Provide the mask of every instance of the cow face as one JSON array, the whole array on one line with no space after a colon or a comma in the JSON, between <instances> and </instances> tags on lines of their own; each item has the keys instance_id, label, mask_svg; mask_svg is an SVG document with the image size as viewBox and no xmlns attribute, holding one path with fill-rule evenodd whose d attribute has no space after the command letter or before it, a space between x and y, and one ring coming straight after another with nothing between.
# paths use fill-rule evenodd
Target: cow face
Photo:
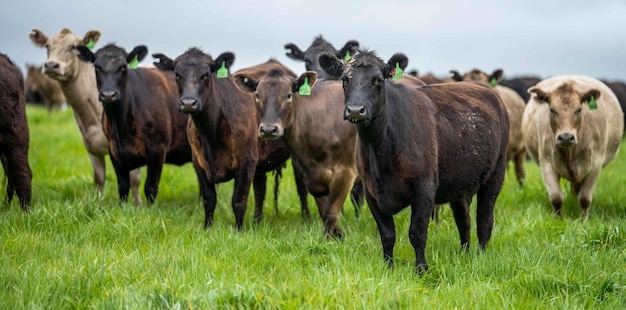
<instances>
[{"instance_id":1,"label":"cow face","mask_svg":"<svg viewBox=\"0 0 626 310\"><path fill-rule=\"evenodd\" d=\"M112 44L110 44L98 50L94 55L86 46L76 46L79 51L79 59L92 62L95 70L97 85L99 92L99 99L102 103L107 104L118 102L122 100L123 95L126 91L128 64L135 59L140 61L147 55L147 47L142 45L136 47L128 54L124 49Z\"/></svg>"},{"instance_id":2,"label":"cow face","mask_svg":"<svg viewBox=\"0 0 626 310\"><path fill-rule=\"evenodd\" d=\"M261 116L261 120L258 129L258 133L259 137L269 140L274 140L283 136L285 128L291 127L293 123L295 111L294 101L298 95L298 91L305 82L312 88L317 80L317 74L312 71L308 71L302 74L299 78L295 79L283 71L278 69L273 69L258 81L250 76L243 74L237 74L234 76L235 82L240 89L245 92L254 93L255 97L256 106Z\"/></svg>"},{"instance_id":3,"label":"cow face","mask_svg":"<svg viewBox=\"0 0 626 310\"><path fill-rule=\"evenodd\" d=\"M319 62L319 57L323 54L332 54L341 59L349 52L351 55L355 54L359 46L358 41L352 40L347 42L341 50L337 50L321 36L317 36L314 40L311 46L306 51L302 52L295 44L291 43L285 45L285 49L291 49L290 53L285 54L292 59L306 62L305 63L305 67L307 71L315 71L320 79L333 79L333 77L327 74L322 68Z\"/></svg>"},{"instance_id":4,"label":"cow face","mask_svg":"<svg viewBox=\"0 0 626 310\"><path fill-rule=\"evenodd\" d=\"M29 36L34 45L41 47L47 48L47 60L43 68L44 73L61 82L73 78L77 74L79 61L77 58L78 53L75 48L77 45L89 45L94 44L100 39L100 32L94 30L87 32L82 39L68 29L64 29L59 33L49 38L37 29L33 29Z\"/></svg>"},{"instance_id":5,"label":"cow face","mask_svg":"<svg viewBox=\"0 0 626 310\"><path fill-rule=\"evenodd\" d=\"M342 66L341 61L334 56L326 54L320 57L320 62L325 71L332 76L339 76L343 83L345 102L344 119L361 126L365 126L369 125L370 121L378 116L383 108L386 100L385 86L387 82L386 80L395 74L396 66L404 70L408 64L408 60L406 56L402 54L394 54L386 64L372 52L366 51L362 51Z\"/></svg>"},{"instance_id":6,"label":"cow face","mask_svg":"<svg viewBox=\"0 0 626 310\"><path fill-rule=\"evenodd\" d=\"M594 113L585 107L592 99L597 100L600 96L600 91L596 89L592 89L584 92L579 91L569 84L563 84L555 90L551 92L547 92L536 86L529 88L528 92L537 103L541 104L545 104L549 106L549 112L550 126L555 136L555 144L560 148L567 148L576 144L578 140L577 136L578 132L581 127L581 118L586 113Z\"/></svg>"}]
</instances>

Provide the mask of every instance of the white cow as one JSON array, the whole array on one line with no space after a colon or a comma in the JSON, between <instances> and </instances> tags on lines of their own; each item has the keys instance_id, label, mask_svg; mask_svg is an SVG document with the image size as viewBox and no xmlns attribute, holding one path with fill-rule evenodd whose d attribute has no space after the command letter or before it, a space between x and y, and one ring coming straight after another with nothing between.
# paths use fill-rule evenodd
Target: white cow
<instances>
[{"instance_id":1,"label":"white cow","mask_svg":"<svg viewBox=\"0 0 626 310\"><path fill-rule=\"evenodd\" d=\"M587 217L594 189L602 168L612 161L618 153L624 126L623 112L615 95L605 84L593 78L573 75L564 75L545 79L527 90L531 95L522 120L525 144L531 156L541 169L542 177L555 213L560 216L563 196L559 180L565 178L571 182L572 191L577 195L583 218Z\"/></svg>"}]
</instances>

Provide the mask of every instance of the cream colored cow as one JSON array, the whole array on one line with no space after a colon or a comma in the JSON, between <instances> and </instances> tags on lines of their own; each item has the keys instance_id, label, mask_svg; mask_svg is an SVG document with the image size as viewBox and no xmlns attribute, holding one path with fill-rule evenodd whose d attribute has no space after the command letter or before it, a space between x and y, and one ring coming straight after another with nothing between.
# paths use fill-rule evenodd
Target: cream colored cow
<instances>
[{"instance_id":1,"label":"cream colored cow","mask_svg":"<svg viewBox=\"0 0 626 310\"><path fill-rule=\"evenodd\" d=\"M547 189L550 201L556 214L561 215L561 206L563 202L563 195L559 181L562 177L570 181L573 193L577 195L579 204L582 209L582 217L586 219L592 200L593 192L602 168L612 161L618 153L624 126L623 112L614 93L604 84L598 80L589 77L572 75L564 75L546 79L527 90L531 95L523 118L524 138L528 151L535 162L539 165L544 183Z\"/></svg>"},{"instance_id":2,"label":"cream colored cow","mask_svg":"<svg viewBox=\"0 0 626 310\"><path fill-rule=\"evenodd\" d=\"M29 37L35 46L47 48L48 57L44 67L44 73L58 81L69 104L72 108L93 168L96 187L101 192L105 182L105 157L108 153L108 142L103 132L102 125L102 118L103 108L98 99L98 92L94 70L92 64L81 61L77 56L78 52L73 48L77 45L93 45L98 41L101 35L99 31L92 30L87 32L82 38L66 28L52 37L48 37L41 31L37 29L32 30ZM131 190L136 204L142 203L139 193L140 175L140 169L131 171Z\"/></svg>"}]
</instances>

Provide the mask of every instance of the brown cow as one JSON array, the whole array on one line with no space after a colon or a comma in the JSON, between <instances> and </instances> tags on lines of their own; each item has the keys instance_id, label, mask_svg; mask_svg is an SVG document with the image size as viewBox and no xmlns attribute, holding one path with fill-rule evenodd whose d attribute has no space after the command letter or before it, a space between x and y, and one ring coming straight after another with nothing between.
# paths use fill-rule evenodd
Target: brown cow
<instances>
[{"instance_id":1,"label":"brown cow","mask_svg":"<svg viewBox=\"0 0 626 310\"><path fill-rule=\"evenodd\" d=\"M309 70L297 78L281 70L273 70L259 80L249 75L239 73L234 76L236 82L240 89L255 95L257 106L262 116L258 129L259 136L268 140L282 139L287 145L293 156L293 161L303 169L303 177L308 190L315 198L320 215L325 225L325 235L342 238L344 234L338 223L343 204L356 178L355 149L356 129L341 120L341 111L343 107L343 96L341 82L331 80L324 80L317 83L317 74ZM306 83L311 88L310 93L300 93L299 89Z\"/></svg>"},{"instance_id":2,"label":"brown cow","mask_svg":"<svg viewBox=\"0 0 626 310\"><path fill-rule=\"evenodd\" d=\"M82 60L92 63L96 73L96 79L99 92L99 99L103 104L104 115L102 120L104 132L108 139L111 160L117 176L119 196L122 203L127 200L130 183L130 171L147 164L147 173L144 192L149 204L153 203L157 196L163 163L182 165L191 161L191 150L186 135L187 116L177 111L176 106L178 99L175 78L171 72L165 72L152 68L137 68L129 67L129 62L142 60L147 54L147 47L141 45L136 47L129 53L116 45L110 44L93 53L85 45L76 46L80 53L78 57Z\"/></svg>"},{"instance_id":3,"label":"brown cow","mask_svg":"<svg viewBox=\"0 0 626 310\"><path fill-rule=\"evenodd\" d=\"M506 107L510 122L509 139L507 154L508 161L513 161L518 184L522 187L525 176L525 170L524 166L526 158L526 149L524 143L522 129L522 118L526 106L524 100L513 90L505 86L497 85L502 79L503 75L503 71L499 69L494 71L490 76L478 69L474 69L461 76L455 71L451 71L453 74L453 78L457 80L474 81L487 85L491 85L499 96Z\"/></svg>"},{"instance_id":4,"label":"brown cow","mask_svg":"<svg viewBox=\"0 0 626 310\"><path fill-rule=\"evenodd\" d=\"M95 74L92 64L81 61L77 56L78 52L74 47L78 45L93 45L99 40L101 33L95 30L88 31L82 38L66 28L52 37L48 37L38 29L33 29L29 36L34 45L47 48L48 60L44 65L44 73L58 81L69 105L71 106L91 163L93 167L94 179L97 190L101 192L104 186L106 173L105 157L109 152L107 139L102 128L102 106L99 102ZM140 169L131 171L130 182L134 200L136 204L141 204L141 198L139 194L140 176Z\"/></svg>"},{"instance_id":5,"label":"brown cow","mask_svg":"<svg viewBox=\"0 0 626 310\"><path fill-rule=\"evenodd\" d=\"M532 95L523 117L524 138L531 157L539 166L554 212L560 216L563 197L559 179L564 178L570 181L572 190L578 196L578 202L582 210L582 217L586 219L592 200L593 192L602 168L612 161L618 154L624 126L623 113L613 92L603 83L596 79L584 76L564 75L545 79L527 91Z\"/></svg>"},{"instance_id":6,"label":"brown cow","mask_svg":"<svg viewBox=\"0 0 626 310\"><path fill-rule=\"evenodd\" d=\"M57 81L42 73L42 68L28 64L26 77L24 81L25 87L25 93L29 92L37 98L39 98L49 112L61 109L66 100L62 90L58 82Z\"/></svg>"},{"instance_id":7,"label":"brown cow","mask_svg":"<svg viewBox=\"0 0 626 310\"><path fill-rule=\"evenodd\" d=\"M216 201L216 184L234 179L234 188L232 200L232 206L235 216L237 229L242 229L251 184L254 178L255 196L265 194L266 173L281 167L290 155L284 144L279 141L266 142L257 137L256 132L258 125L258 114L254 106L254 97L237 89L229 70L234 60L234 54L226 52L214 59L197 48L192 48L173 60L162 54L153 54L159 61L154 63L158 69L175 72L180 100L178 106L181 111L191 116L187 129L188 138L191 144L193 164L199 179L205 212L205 227L212 226ZM263 204L262 199L255 199L255 220L260 221Z\"/></svg>"},{"instance_id":8,"label":"brown cow","mask_svg":"<svg viewBox=\"0 0 626 310\"><path fill-rule=\"evenodd\" d=\"M395 238L395 228L393 216L407 206L411 205L411 218L409 237L416 254L416 270L421 273L428 269L425 257L425 250L429 220L434 204L450 203L460 235L463 248L469 248L470 231L469 200L477 193L477 229L480 248L484 250L490 238L494 220L493 211L496 199L502 186L506 167L506 151L508 136L508 117L505 108L496 93L488 87L477 83L467 82L441 84L413 87L388 81L397 63L406 64L408 59L402 54L393 55L386 64L371 51L361 51L344 65L334 55L324 55L320 57L321 66L331 75L341 77L345 95L344 118L354 124L357 129L357 167L366 189L366 199L379 229L385 261L392 267Z\"/></svg>"},{"instance_id":9,"label":"brown cow","mask_svg":"<svg viewBox=\"0 0 626 310\"><path fill-rule=\"evenodd\" d=\"M12 63L8 56L0 53L0 157L7 180L7 196L5 201L6 205L10 204L14 194L17 194L22 210L27 211L31 202L31 189L32 173L28 161L29 139L29 129L26 115L24 97L24 83L22 74L19 68Z\"/></svg>"}]
</instances>

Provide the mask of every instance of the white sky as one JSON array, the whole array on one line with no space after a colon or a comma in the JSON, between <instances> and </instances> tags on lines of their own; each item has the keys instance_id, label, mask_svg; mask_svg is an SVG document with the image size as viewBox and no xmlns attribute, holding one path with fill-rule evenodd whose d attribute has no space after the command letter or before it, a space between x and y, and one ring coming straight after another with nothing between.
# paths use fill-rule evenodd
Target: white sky
<instances>
[{"instance_id":1,"label":"white sky","mask_svg":"<svg viewBox=\"0 0 626 310\"><path fill-rule=\"evenodd\" d=\"M114 42L128 50L139 44L148 45L149 53L161 52L173 58L195 45L215 57L225 51L235 52L234 70L264 62L272 56L298 73L304 72L304 64L287 58L283 46L292 41L303 50L309 47L316 35L322 35L337 48L354 38L386 60L394 53L403 52L409 57L409 69L416 69L421 73L431 72L442 77L452 69L463 72L476 68L489 72L501 67L507 76L530 74L545 77L562 74L580 74L615 80L626 80L626 0L571 0L567 1L539 0L486 0L482 1L446 0L337 1L323 0L308 1L288 0L257 1L251 0L204 1L120 0L89 1L85 0L17 0L4 2L0 11L0 53L5 53L24 69L25 63L42 64L46 58L46 51L33 46L28 37L31 28L39 28L50 37L66 27L82 36L89 30L99 30L103 34L95 49ZM147 57L142 63L151 63L153 58Z\"/></svg>"}]
</instances>

